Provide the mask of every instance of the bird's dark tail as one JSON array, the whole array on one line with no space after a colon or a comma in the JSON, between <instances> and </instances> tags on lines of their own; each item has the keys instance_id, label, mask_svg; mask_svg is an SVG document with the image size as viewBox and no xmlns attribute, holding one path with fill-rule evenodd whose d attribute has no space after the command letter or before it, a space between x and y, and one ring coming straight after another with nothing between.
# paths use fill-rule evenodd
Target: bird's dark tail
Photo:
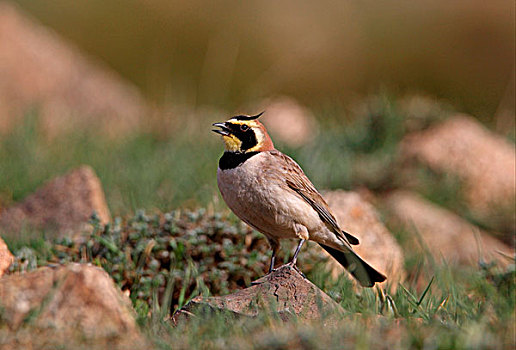
<instances>
[{"instance_id":1,"label":"bird's dark tail","mask_svg":"<svg viewBox=\"0 0 516 350\"><path fill-rule=\"evenodd\" d=\"M319 243L320 246L324 249L354 276L363 287L373 287L376 282L382 282L386 280L386 277L372 267L361 258L352 250L342 251L333 248Z\"/></svg>"},{"instance_id":2,"label":"bird's dark tail","mask_svg":"<svg viewBox=\"0 0 516 350\"><path fill-rule=\"evenodd\" d=\"M342 232L345 236L350 244L353 245L358 245L359 243L359 239L345 231L342 231Z\"/></svg>"}]
</instances>

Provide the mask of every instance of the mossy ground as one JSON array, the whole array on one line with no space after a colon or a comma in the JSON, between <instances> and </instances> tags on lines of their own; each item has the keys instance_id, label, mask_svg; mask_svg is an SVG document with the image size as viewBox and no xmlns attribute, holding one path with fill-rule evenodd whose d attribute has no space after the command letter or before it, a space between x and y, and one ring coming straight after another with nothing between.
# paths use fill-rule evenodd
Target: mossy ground
<instances>
[{"instance_id":1,"label":"mossy ground","mask_svg":"<svg viewBox=\"0 0 516 350\"><path fill-rule=\"evenodd\" d=\"M460 269L437 265L428 256L418 260L409 256L407 268L412 271L419 269L431 277L422 291L415 281L398 286L396 292L384 294L377 289L355 289L346 276L334 281L324 267L325 260L314 254L301 254L300 263L307 277L343 306L345 312L340 321L329 326L323 326L324 320L306 323L298 319L286 324L272 314L249 320L236 319L224 313L192 318L188 323L174 327L167 321L171 313L196 295L225 294L246 286L265 273L268 260L267 243L261 235L245 227L231 216L208 212L203 209L195 211L178 211L160 215L146 215L141 211L126 221L116 220L114 224L103 227L92 221L96 228L91 238L80 244L63 239L44 240L39 239L11 244L17 259L11 270L25 270L50 263L87 262L101 266L110 274L122 290L128 290L143 330L158 348L290 348L323 349L348 347L371 348L476 348L480 347L503 348L514 344L515 271L502 271L494 265ZM282 256L288 257L288 249L284 249Z\"/></svg>"}]
</instances>

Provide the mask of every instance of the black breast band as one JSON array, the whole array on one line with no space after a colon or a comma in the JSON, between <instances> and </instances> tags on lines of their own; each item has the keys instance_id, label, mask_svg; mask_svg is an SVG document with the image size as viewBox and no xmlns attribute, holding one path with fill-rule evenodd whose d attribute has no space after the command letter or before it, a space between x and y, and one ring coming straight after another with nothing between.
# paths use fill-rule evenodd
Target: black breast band
<instances>
[{"instance_id":1,"label":"black breast band","mask_svg":"<svg viewBox=\"0 0 516 350\"><path fill-rule=\"evenodd\" d=\"M242 164L247 160L255 155L256 155L260 152L236 153L238 152L224 152L223 156L219 159L219 168L222 170L232 169L237 167Z\"/></svg>"}]
</instances>

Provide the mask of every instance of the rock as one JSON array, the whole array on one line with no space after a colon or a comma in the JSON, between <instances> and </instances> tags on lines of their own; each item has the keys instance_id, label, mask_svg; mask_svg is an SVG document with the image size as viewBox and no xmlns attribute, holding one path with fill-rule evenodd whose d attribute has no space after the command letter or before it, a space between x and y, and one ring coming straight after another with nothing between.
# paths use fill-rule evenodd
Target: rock
<instances>
[{"instance_id":1,"label":"rock","mask_svg":"<svg viewBox=\"0 0 516 350\"><path fill-rule=\"evenodd\" d=\"M404 159L415 159L437 172L453 174L463 182L463 193L466 201L473 214L479 218L487 225L496 229L502 229L496 221L502 220L509 226L508 230L514 234L516 218L516 214L514 210L516 202L516 154L514 144L506 141L504 137L497 135L484 128L481 124L471 117L463 116L457 116L422 132L408 135L402 144L402 154Z\"/></svg>"},{"instance_id":2,"label":"rock","mask_svg":"<svg viewBox=\"0 0 516 350\"><path fill-rule=\"evenodd\" d=\"M79 234L90 228L88 221L94 211L104 225L111 219L100 181L92 169L88 166L82 166L62 176L53 179L21 202L0 212L0 230L9 235L17 235L26 225L30 228L55 231L61 236Z\"/></svg>"},{"instance_id":3,"label":"rock","mask_svg":"<svg viewBox=\"0 0 516 350\"><path fill-rule=\"evenodd\" d=\"M406 95L399 100L399 106L400 113L402 113L404 117L403 125L406 131L407 132L420 131L428 127L433 123L440 121L450 116L452 108L445 100L438 100L433 97L422 95Z\"/></svg>"},{"instance_id":4,"label":"rock","mask_svg":"<svg viewBox=\"0 0 516 350\"><path fill-rule=\"evenodd\" d=\"M449 211L427 201L412 192L399 191L390 195L385 201L394 223L402 226L404 230L419 235L437 262L444 259L447 264L453 264L477 266L480 261L488 262L495 261L502 266L507 266L514 255L514 251L503 243ZM414 242L409 244L414 249L421 248L421 244Z\"/></svg>"},{"instance_id":5,"label":"rock","mask_svg":"<svg viewBox=\"0 0 516 350\"><path fill-rule=\"evenodd\" d=\"M137 348L145 345L145 341L136 325L134 312L131 307L130 300L123 295L105 271L92 265L73 264L52 268L45 267L25 274L13 274L0 279L0 304L1 308L0 327L0 338L7 349L14 349L22 344L27 348L59 348L63 346L74 348L80 345L85 345L102 348Z\"/></svg>"},{"instance_id":6,"label":"rock","mask_svg":"<svg viewBox=\"0 0 516 350\"><path fill-rule=\"evenodd\" d=\"M0 277L4 274L12 263L14 259L13 255L12 254L9 250L7 246L0 236Z\"/></svg>"},{"instance_id":7,"label":"rock","mask_svg":"<svg viewBox=\"0 0 516 350\"><path fill-rule=\"evenodd\" d=\"M282 142L291 147L299 147L310 142L318 132L318 126L315 118L311 112L306 108L302 106L292 98L284 97L274 99L265 101L263 104L265 112L260 119L266 126L273 139Z\"/></svg>"},{"instance_id":8,"label":"rock","mask_svg":"<svg viewBox=\"0 0 516 350\"><path fill-rule=\"evenodd\" d=\"M26 113L35 109L45 130L49 133L53 134L67 128L72 124L87 128L94 128L114 135L136 129L142 116L148 112L143 98L137 89L122 79L113 71L106 66L87 57L52 31L37 23L11 2L1 1L0 6L0 131L9 131Z\"/></svg>"},{"instance_id":9,"label":"rock","mask_svg":"<svg viewBox=\"0 0 516 350\"><path fill-rule=\"evenodd\" d=\"M402 250L395 239L381 221L377 212L374 207L357 193L339 190L330 192L324 193L324 197L331 208L341 228L359 239L360 244L352 247L358 254L374 267L387 276L387 280L379 285L384 287L388 285L395 288L398 283L405 277L404 264L404 258ZM330 258L329 261L331 265L333 278L336 278L346 270L337 262Z\"/></svg>"},{"instance_id":10,"label":"rock","mask_svg":"<svg viewBox=\"0 0 516 350\"><path fill-rule=\"evenodd\" d=\"M278 313L283 320L287 320L295 314L298 318L309 320L318 319L327 312L337 314L343 311L340 305L335 302L331 298L298 272L298 270L287 265L283 265L271 273L254 282L252 286L229 295L210 298L196 297L181 309L174 314L172 320L175 325L187 318L193 316L200 316L207 311L212 311L216 310L229 312L241 317L255 317L260 313L274 311Z\"/></svg>"}]
</instances>

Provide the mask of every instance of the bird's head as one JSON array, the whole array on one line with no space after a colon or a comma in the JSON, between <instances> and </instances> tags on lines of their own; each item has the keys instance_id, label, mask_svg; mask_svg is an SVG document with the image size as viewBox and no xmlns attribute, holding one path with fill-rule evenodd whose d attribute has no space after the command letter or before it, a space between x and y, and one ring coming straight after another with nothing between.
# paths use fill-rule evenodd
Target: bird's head
<instances>
[{"instance_id":1,"label":"bird's head","mask_svg":"<svg viewBox=\"0 0 516 350\"><path fill-rule=\"evenodd\" d=\"M221 123L214 123L213 126L220 128L211 130L221 135L225 146L225 150L229 152L242 153L266 151L274 149L273 143L266 130L263 124L257 120L263 113L253 116L249 116L241 115L233 117L225 122Z\"/></svg>"}]
</instances>

